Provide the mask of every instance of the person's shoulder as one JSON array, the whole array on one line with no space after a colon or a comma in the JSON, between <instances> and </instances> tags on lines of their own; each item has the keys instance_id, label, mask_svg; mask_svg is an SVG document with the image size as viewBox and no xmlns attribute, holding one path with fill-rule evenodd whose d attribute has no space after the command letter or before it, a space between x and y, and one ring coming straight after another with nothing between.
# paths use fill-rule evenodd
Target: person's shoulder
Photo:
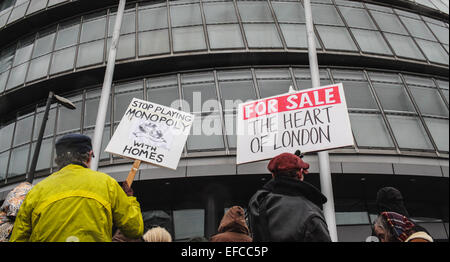
<instances>
[{"instance_id":1,"label":"person's shoulder","mask_svg":"<svg viewBox=\"0 0 450 262\"><path fill-rule=\"evenodd\" d=\"M249 203L255 202L259 202L267 196L270 192L268 190L264 189L259 189L252 195L249 201Z\"/></svg>"},{"instance_id":2,"label":"person's shoulder","mask_svg":"<svg viewBox=\"0 0 450 262\"><path fill-rule=\"evenodd\" d=\"M100 180L104 180L108 182L117 182L116 180L106 173L100 171L96 171L91 169L87 169L90 175L94 176L95 178Z\"/></svg>"},{"instance_id":3,"label":"person's shoulder","mask_svg":"<svg viewBox=\"0 0 450 262\"><path fill-rule=\"evenodd\" d=\"M431 236L425 232L424 231L420 231L413 234L407 239L406 238L405 242L433 242L433 240Z\"/></svg>"}]
</instances>

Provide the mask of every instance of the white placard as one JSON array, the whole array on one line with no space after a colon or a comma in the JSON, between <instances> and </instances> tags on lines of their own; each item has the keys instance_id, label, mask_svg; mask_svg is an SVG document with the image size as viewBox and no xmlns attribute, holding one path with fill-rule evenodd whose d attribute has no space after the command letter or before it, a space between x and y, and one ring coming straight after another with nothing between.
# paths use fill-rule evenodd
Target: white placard
<instances>
[{"instance_id":1,"label":"white placard","mask_svg":"<svg viewBox=\"0 0 450 262\"><path fill-rule=\"evenodd\" d=\"M176 169L193 122L194 116L188 113L140 99L133 98L114 134L105 150L107 152L129 158L136 159L152 164L172 169Z\"/></svg>"},{"instance_id":2,"label":"white placard","mask_svg":"<svg viewBox=\"0 0 450 262\"><path fill-rule=\"evenodd\" d=\"M237 164L245 163L268 159L285 152L294 153L298 148L303 153L349 146L354 144L348 112L342 83L279 95L259 100L239 104L237 123Z\"/></svg>"}]
</instances>

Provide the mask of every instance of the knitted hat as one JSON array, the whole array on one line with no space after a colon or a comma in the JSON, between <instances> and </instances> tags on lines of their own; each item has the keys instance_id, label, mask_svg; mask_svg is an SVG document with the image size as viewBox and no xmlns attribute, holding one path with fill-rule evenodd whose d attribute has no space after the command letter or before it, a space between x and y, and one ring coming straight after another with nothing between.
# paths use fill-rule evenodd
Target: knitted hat
<instances>
[{"instance_id":1,"label":"knitted hat","mask_svg":"<svg viewBox=\"0 0 450 262\"><path fill-rule=\"evenodd\" d=\"M395 212L408 217L409 215L407 211L403 201L403 197L400 191L397 189L393 187L384 187L377 191L377 197L376 202L378 210L378 213L385 212Z\"/></svg>"},{"instance_id":2,"label":"knitted hat","mask_svg":"<svg viewBox=\"0 0 450 262\"><path fill-rule=\"evenodd\" d=\"M405 241L412 233L414 233L412 229L415 227L415 224L406 217L400 214L393 212L384 212L380 214L386 219L386 220L388 224L391 228L396 238L402 242L406 242Z\"/></svg>"}]
</instances>

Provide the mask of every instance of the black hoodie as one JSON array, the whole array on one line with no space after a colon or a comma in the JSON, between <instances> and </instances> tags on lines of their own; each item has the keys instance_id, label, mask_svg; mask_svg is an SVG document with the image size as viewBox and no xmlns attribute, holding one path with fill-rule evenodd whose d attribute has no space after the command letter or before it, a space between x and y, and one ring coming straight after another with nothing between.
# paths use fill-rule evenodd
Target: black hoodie
<instances>
[{"instance_id":1,"label":"black hoodie","mask_svg":"<svg viewBox=\"0 0 450 262\"><path fill-rule=\"evenodd\" d=\"M249 203L249 223L254 241L275 242L329 242L331 241L326 223L321 208L322 204L327 201L326 197L316 188L309 183L286 177L275 177L265 184L262 189L256 192L251 199Z\"/></svg>"}]
</instances>

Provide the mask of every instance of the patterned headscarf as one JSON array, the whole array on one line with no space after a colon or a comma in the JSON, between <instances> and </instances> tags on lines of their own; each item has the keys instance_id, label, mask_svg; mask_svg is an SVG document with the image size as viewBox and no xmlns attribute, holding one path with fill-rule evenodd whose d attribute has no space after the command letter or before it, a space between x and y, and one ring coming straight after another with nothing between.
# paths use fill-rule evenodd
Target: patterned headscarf
<instances>
[{"instance_id":1,"label":"patterned headscarf","mask_svg":"<svg viewBox=\"0 0 450 262\"><path fill-rule=\"evenodd\" d=\"M0 242L7 242L12 231L15 217L16 217L20 207L24 200L27 194L33 186L29 182L25 182L20 184L11 191L7 195L5 200L0 208Z\"/></svg>"},{"instance_id":2,"label":"patterned headscarf","mask_svg":"<svg viewBox=\"0 0 450 262\"><path fill-rule=\"evenodd\" d=\"M16 187L11 191L8 194L3 204L0 209L0 211L4 211L8 217L16 217L20 207L25 198L27 194L32 188L33 187L30 183L26 182L23 182Z\"/></svg>"},{"instance_id":3,"label":"patterned headscarf","mask_svg":"<svg viewBox=\"0 0 450 262\"><path fill-rule=\"evenodd\" d=\"M413 229L416 225L405 216L402 215L394 212L384 212L380 214L386 219L388 225L391 227L394 234L396 238L402 242L404 242L410 235L414 233Z\"/></svg>"}]
</instances>

